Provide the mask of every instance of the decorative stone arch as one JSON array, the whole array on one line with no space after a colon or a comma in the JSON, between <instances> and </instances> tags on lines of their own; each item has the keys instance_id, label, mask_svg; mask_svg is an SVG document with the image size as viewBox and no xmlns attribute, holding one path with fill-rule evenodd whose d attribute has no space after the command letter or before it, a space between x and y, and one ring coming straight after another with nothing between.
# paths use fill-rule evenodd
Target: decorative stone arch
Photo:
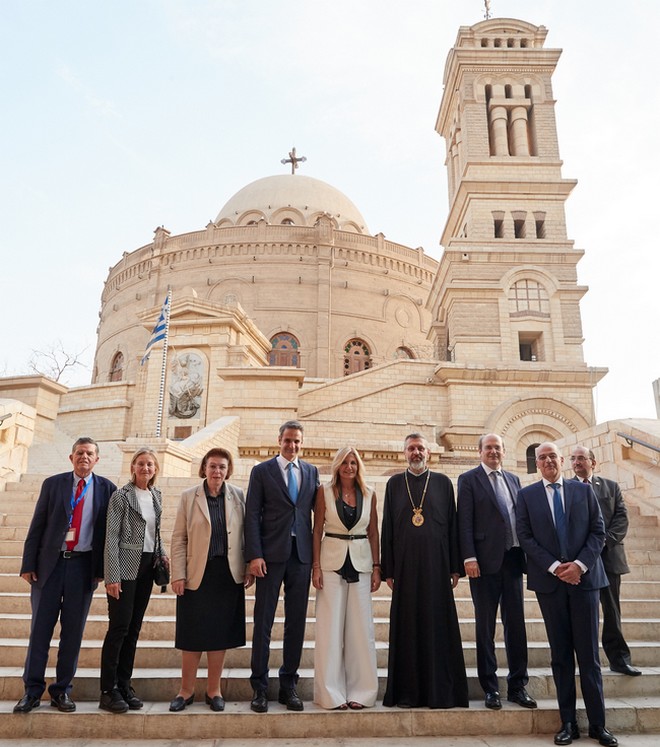
<instances>
[{"instance_id":1,"label":"decorative stone arch","mask_svg":"<svg viewBox=\"0 0 660 747\"><path fill-rule=\"evenodd\" d=\"M108 378L108 382L116 382L124 380L124 375L127 363L126 356L122 350L118 350L113 354L110 364Z\"/></svg>"},{"instance_id":2,"label":"decorative stone arch","mask_svg":"<svg viewBox=\"0 0 660 747\"><path fill-rule=\"evenodd\" d=\"M222 305L234 305L238 303L244 308L249 308L254 299L255 289L254 284L250 283L244 278L232 277L225 278L209 286L205 300ZM208 282L212 282L210 278Z\"/></svg>"},{"instance_id":3,"label":"decorative stone arch","mask_svg":"<svg viewBox=\"0 0 660 747\"><path fill-rule=\"evenodd\" d=\"M295 208L289 206L275 210L271 215L270 220L271 225L278 225L283 224L285 225L308 226L308 220L302 212Z\"/></svg>"},{"instance_id":4,"label":"decorative stone arch","mask_svg":"<svg viewBox=\"0 0 660 747\"><path fill-rule=\"evenodd\" d=\"M235 225L239 225L243 226L248 225L257 225L260 220L266 220L266 217L262 211L256 210L250 210L241 214L237 219Z\"/></svg>"},{"instance_id":5,"label":"decorative stone arch","mask_svg":"<svg viewBox=\"0 0 660 747\"><path fill-rule=\"evenodd\" d=\"M485 425L484 432L499 434L504 438L509 455L520 465L526 464L527 450L531 445L549 441L556 441L569 436L592 425L575 407L562 400L551 397L516 397L504 402L492 412Z\"/></svg>"},{"instance_id":6,"label":"decorative stone arch","mask_svg":"<svg viewBox=\"0 0 660 747\"><path fill-rule=\"evenodd\" d=\"M545 84L541 77L526 72L522 74L512 73L507 73L497 74L490 72L479 76L473 81L473 93L475 100L481 103L486 103L485 91L487 86L495 87L518 86L529 87L535 104L546 102L546 95Z\"/></svg>"},{"instance_id":7,"label":"decorative stone arch","mask_svg":"<svg viewBox=\"0 0 660 747\"><path fill-rule=\"evenodd\" d=\"M549 274L532 265L517 265L502 276L501 285L507 296L512 286L520 280L529 279L535 280L547 289L549 297L554 296L558 291L558 284L556 278Z\"/></svg>"},{"instance_id":8,"label":"decorative stone arch","mask_svg":"<svg viewBox=\"0 0 660 747\"><path fill-rule=\"evenodd\" d=\"M423 319L422 315L421 308L411 297L401 293L396 293L386 297L383 303L382 310L382 319L396 324L403 329L413 328L420 331L424 331Z\"/></svg>"},{"instance_id":9,"label":"decorative stone arch","mask_svg":"<svg viewBox=\"0 0 660 747\"><path fill-rule=\"evenodd\" d=\"M353 233L363 234L363 228L353 221L345 221L339 226L341 230Z\"/></svg>"},{"instance_id":10,"label":"decorative stone arch","mask_svg":"<svg viewBox=\"0 0 660 747\"><path fill-rule=\"evenodd\" d=\"M272 349L268 357L269 366L284 366L301 367L300 344L298 337L287 331L282 331L270 336L270 340L272 345Z\"/></svg>"}]
</instances>

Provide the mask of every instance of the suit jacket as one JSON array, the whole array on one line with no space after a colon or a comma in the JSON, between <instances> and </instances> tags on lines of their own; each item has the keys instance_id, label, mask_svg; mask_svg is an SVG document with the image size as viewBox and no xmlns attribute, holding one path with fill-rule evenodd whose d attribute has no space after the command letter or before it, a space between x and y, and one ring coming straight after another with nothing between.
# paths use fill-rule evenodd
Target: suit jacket
<instances>
[{"instance_id":1,"label":"suit jacket","mask_svg":"<svg viewBox=\"0 0 660 747\"><path fill-rule=\"evenodd\" d=\"M58 561L70 522L73 479L71 471L49 477L44 480L25 542L20 573L36 572L37 577L36 587L43 588ZM117 487L108 479L93 474L93 520L92 559L93 579L104 578L103 564L107 506L111 495Z\"/></svg>"},{"instance_id":2,"label":"suit jacket","mask_svg":"<svg viewBox=\"0 0 660 747\"><path fill-rule=\"evenodd\" d=\"M356 571L363 573L372 573L374 561L370 543L368 538L353 540L347 540L334 537L330 537L326 535L322 538L320 558L321 569L325 571L337 571L341 569L348 554ZM324 531L335 534L350 535L366 535L371 518L372 501L374 492L372 488L368 486L364 497L360 490L356 490L356 509L357 521L349 531L342 521L337 509L337 505L331 483L327 483L323 487L325 506L325 514Z\"/></svg>"},{"instance_id":3,"label":"suit jacket","mask_svg":"<svg viewBox=\"0 0 660 747\"><path fill-rule=\"evenodd\" d=\"M516 508L518 538L521 546L527 555L527 577L529 590L547 593L554 591L563 582L547 570L560 558L559 542L545 488L542 480L519 490ZM568 555L571 560L579 560L587 569L576 589L597 589L609 586L601 558L601 554L605 539L604 524L595 494L588 485L572 480L563 480L568 543Z\"/></svg>"},{"instance_id":4,"label":"suit jacket","mask_svg":"<svg viewBox=\"0 0 660 747\"><path fill-rule=\"evenodd\" d=\"M459 476L458 485L457 510L461 559L476 557L482 574L490 574L498 572L502 565L505 549L505 529L504 520L490 479L481 465ZM502 474L510 492L515 507L518 492L521 486L519 479L516 475L502 470Z\"/></svg>"},{"instance_id":5,"label":"suit jacket","mask_svg":"<svg viewBox=\"0 0 660 747\"><path fill-rule=\"evenodd\" d=\"M317 468L299 459L301 481L297 501L294 506L275 457L254 467L251 472L247 491L245 523L245 558L247 562L256 558L263 558L268 562L286 562L291 554L292 541L291 532L295 526L297 552L302 563L312 563L312 537L311 514L319 481Z\"/></svg>"},{"instance_id":6,"label":"suit jacket","mask_svg":"<svg viewBox=\"0 0 660 747\"><path fill-rule=\"evenodd\" d=\"M130 482L112 494L108 507L105 550L105 584L117 583L123 580L136 580L144 547L146 528L146 521L143 517L133 482ZM159 489L151 485L149 489L153 499L156 522L155 554L164 555L160 535L160 523L162 511L162 499Z\"/></svg>"},{"instance_id":7,"label":"suit jacket","mask_svg":"<svg viewBox=\"0 0 660 747\"><path fill-rule=\"evenodd\" d=\"M627 562L623 540L626 535L629 524L626 506L619 486L615 481L592 475L592 486L598 501L604 521L606 534L605 546L601 556L606 572L614 574L625 574L630 572ZM574 478L579 482L579 478Z\"/></svg>"},{"instance_id":8,"label":"suit jacket","mask_svg":"<svg viewBox=\"0 0 660 747\"><path fill-rule=\"evenodd\" d=\"M203 483L183 492L178 508L172 537L170 561L172 571L171 576L172 580L185 579L185 588L195 590L200 586L206 567L212 530L209 510ZM230 571L235 582L242 584L244 580L245 564L243 553L244 533L245 499L242 489L225 482L225 497L224 502L227 545L227 555Z\"/></svg>"}]
</instances>

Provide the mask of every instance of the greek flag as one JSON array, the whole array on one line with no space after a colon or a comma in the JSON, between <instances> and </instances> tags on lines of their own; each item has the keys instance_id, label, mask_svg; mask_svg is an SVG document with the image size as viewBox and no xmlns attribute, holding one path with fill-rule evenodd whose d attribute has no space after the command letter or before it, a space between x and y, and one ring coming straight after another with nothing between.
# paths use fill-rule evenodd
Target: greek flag
<instances>
[{"instance_id":1,"label":"greek flag","mask_svg":"<svg viewBox=\"0 0 660 747\"><path fill-rule=\"evenodd\" d=\"M167 332L167 326L169 310L169 293L163 304L159 317L148 342L143 356L140 365L144 365L149 358L153 346L159 341L165 339Z\"/></svg>"}]
</instances>

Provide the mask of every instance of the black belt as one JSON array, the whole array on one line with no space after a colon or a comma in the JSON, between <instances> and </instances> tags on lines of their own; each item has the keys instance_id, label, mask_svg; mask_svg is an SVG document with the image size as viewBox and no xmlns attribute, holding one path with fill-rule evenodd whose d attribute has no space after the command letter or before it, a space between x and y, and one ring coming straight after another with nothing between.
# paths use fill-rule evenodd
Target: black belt
<instances>
[{"instance_id":1,"label":"black belt","mask_svg":"<svg viewBox=\"0 0 660 747\"><path fill-rule=\"evenodd\" d=\"M340 534L330 533L326 532L324 536L334 538L345 540L350 540L367 539L368 535L365 534L361 535L356 535Z\"/></svg>"},{"instance_id":2,"label":"black belt","mask_svg":"<svg viewBox=\"0 0 660 747\"><path fill-rule=\"evenodd\" d=\"M78 551L66 550L60 552L60 556L65 559L69 559L80 556L87 555L92 551Z\"/></svg>"}]
</instances>

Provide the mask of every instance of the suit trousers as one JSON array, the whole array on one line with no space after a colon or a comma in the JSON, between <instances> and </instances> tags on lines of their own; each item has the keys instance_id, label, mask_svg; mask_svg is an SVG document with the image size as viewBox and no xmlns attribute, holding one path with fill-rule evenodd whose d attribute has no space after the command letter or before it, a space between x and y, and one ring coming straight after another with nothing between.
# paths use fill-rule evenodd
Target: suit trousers
<instances>
[{"instance_id":1,"label":"suit trousers","mask_svg":"<svg viewBox=\"0 0 660 747\"><path fill-rule=\"evenodd\" d=\"M559 708L562 723L576 723L576 703L575 658L577 656L581 688L589 723L594 726L605 726L605 709L599 655L599 589L587 590L561 583L553 593L536 593L544 621L551 650L551 661Z\"/></svg>"},{"instance_id":2,"label":"suit trousers","mask_svg":"<svg viewBox=\"0 0 660 747\"><path fill-rule=\"evenodd\" d=\"M138 638L153 587L153 553L143 553L136 580L122 580L119 599L107 596L109 624L101 654L101 691L105 692L117 688L126 689L130 686Z\"/></svg>"},{"instance_id":3,"label":"suit trousers","mask_svg":"<svg viewBox=\"0 0 660 747\"><path fill-rule=\"evenodd\" d=\"M348 583L335 571L323 571L323 589L316 592L314 667L314 701L323 708L332 709L348 702L354 701L366 706L373 706L377 700L378 684L374 628L371 595L371 573L360 573L358 582Z\"/></svg>"},{"instance_id":4,"label":"suit trousers","mask_svg":"<svg viewBox=\"0 0 660 747\"><path fill-rule=\"evenodd\" d=\"M603 612L602 645L609 662L613 666L630 665L631 660L630 650L623 636L620 607L620 592L621 574L607 572L609 586L600 590L600 600Z\"/></svg>"},{"instance_id":5,"label":"suit trousers","mask_svg":"<svg viewBox=\"0 0 660 747\"><path fill-rule=\"evenodd\" d=\"M484 692L498 692L497 661L494 643L497 613L499 605L504 632L504 639L508 668L507 685L508 691L516 690L526 686L528 682L528 654L524 610L524 598L522 578L522 551L518 548L512 548L504 554L502 566L498 572L469 579L471 593L475 610L475 623L478 679Z\"/></svg>"},{"instance_id":6,"label":"suit trousers","mask_svg":"<svg viewBox=\"0 0 660 747\"><path fill-rule=\"evenodd\" d=\"M23 677L26 694L39 698L45 689L45 674L52 637L58 618L60 622L60 639L56 667L56 680L48 687L52 697L72 691L72 683L76 670L82 638L93 594L92 563L92 552L87 552L67 559L60 557L43 587L39 588L33 584L31 590L31 600L32 616L30 636Z\"/></svg>"},{"instance_id":7,"label":"suit trousers","mask_svg":"<svg viewBox=\"0 0 660 747\"><path fill-rule=\"evenodd\" d=\"M298 556L294 538L291 554L287 561L279 563L267 562L267 575L256 579L256 584L250 682L254 690L267 690L268 682L271 632L279 597L280 589L284 583L284 612L283 663L279 670L280 687L294 688L298 680L298 671L304 639L311 572L311 564L301 562Z\"/></svg>"}]
</instances>

